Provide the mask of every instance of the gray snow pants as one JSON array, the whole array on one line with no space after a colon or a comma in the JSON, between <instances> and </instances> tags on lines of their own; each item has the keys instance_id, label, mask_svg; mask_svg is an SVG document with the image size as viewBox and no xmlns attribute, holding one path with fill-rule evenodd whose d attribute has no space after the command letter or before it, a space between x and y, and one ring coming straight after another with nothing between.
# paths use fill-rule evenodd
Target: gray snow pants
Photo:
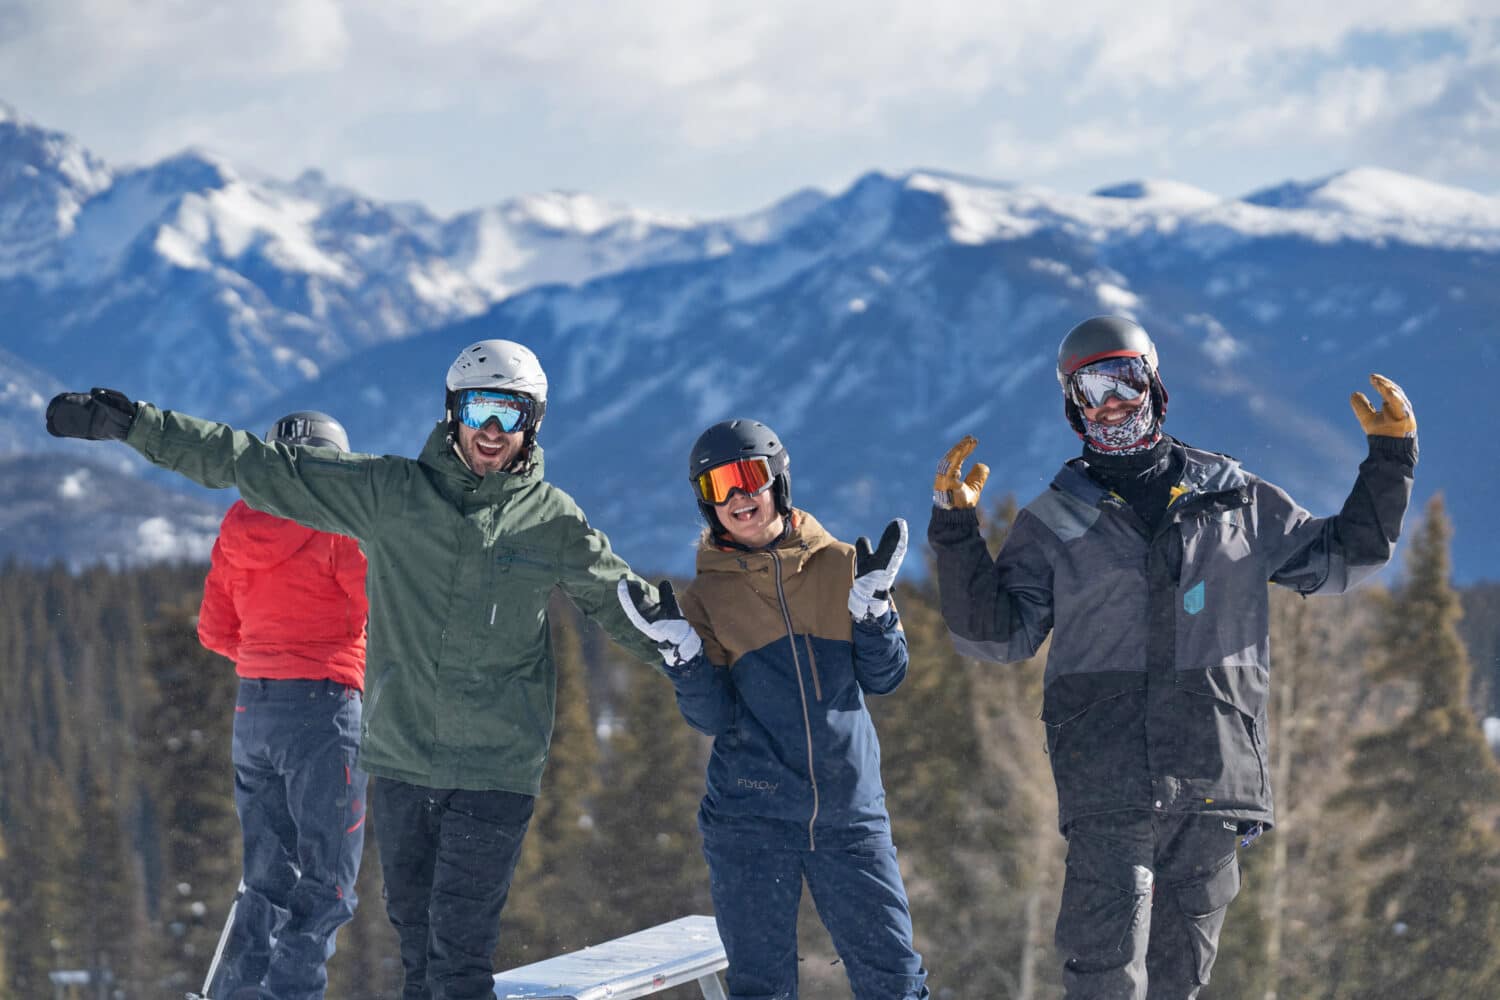
<instances>
[{"instance_id":1,"label":"gray snow pants","mask_svg":"<svg viewBox=\"0 0 1500 1000\"><path fill-rule=\"evenodd\" d=\"M1056 933L1067 1000L1193 1000L1209 980L1227 907L1239 890L1235 822L1212 815L1158 814L1140 809L1079 817L1069 828L1066 873Z\"/></svg>"}]
</instances>

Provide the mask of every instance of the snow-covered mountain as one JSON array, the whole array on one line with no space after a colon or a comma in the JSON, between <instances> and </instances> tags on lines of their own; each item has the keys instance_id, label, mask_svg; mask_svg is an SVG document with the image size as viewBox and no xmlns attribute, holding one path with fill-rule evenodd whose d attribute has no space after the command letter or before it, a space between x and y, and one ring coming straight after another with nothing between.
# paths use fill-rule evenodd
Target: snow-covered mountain
<instances>
[{"instance_id":1,"label":"snow-covered mountain","mask_svg":"<svg viewBox=\"0 0 1500 1000\"><path fill-rule=\"evenodd\" d=\"M1495 487L1485 389L1500 367L1500 200L1381 170L1361 169L1226 199L1168 180L1127 181L1083 197L924 170L865 176L836 196L803 192L750 219L699 222L648 217L572 195L522 199L441 222L416 206L378 205L308 174L289 184L246 180L202 154L94 180L52 203L79 206L22 276L0 281L0 303L30 303L0 341L2 420L34 420L54 385L112 384L168 406L262 428L283 411L312 406L339 414L358 450L414 454L441 408L441 375L462 344L491 335L523 340L539 352L553 383L543 440L551 478L573 493L626 557L644 569L687 571L697 523L683 467L690 442L707 423L738 414L770 422L790 446L795 495L839 535L874 534L898 512L922 532L936 458L962 433L973 432L993 473L989 493L1031 497L1078 444L1063 420L1053 369L1057 341L1077 320L1106 311L1137 316L1158 341L1171 402L1168 428L1192 443L1234 454L1320 513L1338 509L1365 448L1347 398L1379 370L1408 389L1423 429L1417 500L1442 488L1458 532L1454 558L1461 579L1493 575L1500 547L1488 527ZM83 254L79 236L114 197L135 204L156 188L178 190L110 254ZM0 438L12 450L52 449L57 443L18 430ZM194 185L180 180L190 159L202 175Z\"/></svg>"},{"instance_id":2,"label":"snow-covered mountain","mask_svg":"<svg viewBox=\"0 0 1500 1000\"><path fill-rule=\"evenodd\" d=\"M586 195L558 193L522 198L441 220L418 205L378 203L309 172L289 183L245 175L212 154L190 151L146 167L112 169L68 137L45 129L0 106L0 315L8 318L2 346L18 361L87 381L114 380L149 398L174 398L183 406L236 416L271 395L294 388L362 349L474 315L519 289L550 283L572 283L644 263L724 254L747 242L772 238L819 198L804 193L756 216L706 226L611 205Z\"/></svg>"},{"instance_id":3,"label":"snow-covered mountain","mask_svg":"<svg viewBox=\"0 0 1500 1000\"><path fill-rule=\"evenodd\" d=\"M709 259L639 267L570 288L540 288L511 297L481 317L376 349L320 378L320 399L342 409L358 448L410 453L439 411L441 375L455 346L483 336L510 336L533 345L549 369L553 387L545 431L550 476L576 495L633 561L685 570L697 516L685 486L685 455L703 425L730 415L755 416L777 428L792 451L796 494L839 534L875 533L893 513L925 526L932 468L947 445L967 431L981 438L979 457L993 467L991 493L1036 494L1078 443L1063 421L1053 369L1057 341L1081 317L1120 310L1139 317L1157 339L1172 400L1168 427L1189 442L1235 454L1317 511L1335 512L1351 484L1365 444L1347 401L1376 370L1400 380L1415 400L1424 434L1419 497L1444 487L1460 533L1459 570L1471 576L1489 573L1486 514L1497 474L1477 462L1465 387L1478 394L1500 360L1497 326L1500 206L1475 198L1488 215L1371 215L1348 209L1274 208L1159 183L1124 184L1103 195L1072 197L919 171L897 177L873 173L814 210L780 239ZM1377 171L1354 171L1306 188L1310 200L1325 186L1390 203L1412 179ZM267 404L256 425L292 403L289 398Z\"/></svg>"}]
</instances>

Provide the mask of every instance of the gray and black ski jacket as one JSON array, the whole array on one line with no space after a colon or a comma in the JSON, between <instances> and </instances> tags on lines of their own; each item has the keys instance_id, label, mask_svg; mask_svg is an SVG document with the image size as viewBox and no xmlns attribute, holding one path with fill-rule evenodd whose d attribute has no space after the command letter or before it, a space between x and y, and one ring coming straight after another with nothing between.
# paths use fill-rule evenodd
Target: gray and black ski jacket
<instances>
[{"instance_id":1,"label":"gray and black ski jacket","mask_svg":"<svg viewBox=\"0 0 1500 1000\"><path fill-rule=\"evenodd\" d=\"M1343 592L1382 567L1392 555L1409 499L1417 453L1415 440L1373 437L1353 489L1338 516L1315 518L1279 488L1246 472L1234 458L1175 443L1184 471L1172 502L1153 533L1120 498L1094 483L1082 458L1065 464L1046 491L1021 511L997 558L990 558L973 510L933 510L928 539L936 553L942 612L958 652L979 659L1010 663L1032 657L1051 632L1042 708L1063 830L1080 815L1126 809L1215 813L1247 824L1274 820L1266 738L1269 671L1268 580L1306 594Z\"/></svg>"}]
</instances>

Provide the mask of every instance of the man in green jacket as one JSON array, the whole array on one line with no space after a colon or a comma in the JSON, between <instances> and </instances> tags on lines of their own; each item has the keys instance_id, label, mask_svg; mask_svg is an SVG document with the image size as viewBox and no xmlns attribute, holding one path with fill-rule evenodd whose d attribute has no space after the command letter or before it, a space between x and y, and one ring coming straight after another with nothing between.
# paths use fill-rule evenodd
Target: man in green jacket
<instances>
[{"instance_id":1,"label":"man in green jacket","mask_svg":"<svg viewBox=\"0 0 1500 1000\"><path fill-rule=\"evenodd\" d=\"M47 407L47 429L56 436L124 441L151 461L211 488L236 487L253 508L358 539L368 559L370 618L360 764L375 780L375 811L389 916L398 933L406 977L403 1000L476 1000L493 996L492 961L499 921L550 747L556 684L546 609L554 585L645 663L659 662L657 647L630 624L615 596L618 580L639 581L567 494L546 482L536 435L546 409L547 378L532 351L515 342L488 339L464 348L447 373L446 418L433 429L418 459L340 453L335 448L268 443L232 427L134 402L113 389L58 394Z\"/></svg>"}]
</instances>

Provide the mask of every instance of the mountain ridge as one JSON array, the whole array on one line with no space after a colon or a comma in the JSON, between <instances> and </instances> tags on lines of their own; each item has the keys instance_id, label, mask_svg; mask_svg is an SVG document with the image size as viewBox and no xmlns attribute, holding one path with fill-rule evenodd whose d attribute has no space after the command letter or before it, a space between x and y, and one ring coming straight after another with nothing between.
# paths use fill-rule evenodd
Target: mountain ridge
<instances>
[{"instance_id":1,"label":"mountain ridge","mask_svg":"<svg viewBox=\"0 0 1500 1000\"><path fill-rule=\"evenodd\" d=\"M1137 317L1157 340L1172 401L1167 429L1198 445L1232 452L1320 514L1338 510L1364 448L1346 398L1378 369L1409 389L1424 433L1417 499L1442 487L1459 531L1472 533L1455 563L1463 576L1489 575L1500 550L1479 536L1494 475L1464 459L1471 422L1458 403L1499 362L1494 274L1500 261L1500 200L1366 167L1225 200L1167 179L1125 181L1076 196L930 169L867 173L833 195L805 189L740 219L691 220L634 212L575 192L532 196L440 220L415 203L383 204L307 172L292 181L258 180L210 157L184 153L161 181L150 166L118 172L75 213L117 186L203 182L137 232L119 280L61 297L34 278L0 277L0 308L16 319L0 342L0 453L51 453L61 446L41 432L40 405L60 385L115 384L137 397L261 431L282 411L318 407L340 416L358 449L413 454L441 412L441 374L463 343L496 335L523 341L539 353L554 386L544 433L550 476L575 495L631 562L680 572L689 567L698 524L678 467L698 429L725 416L753 416L775 426L792 451L797 494L839 535L870 534L897 512L921 525L935 459L961 433L978 433L995 492L1032 497L1079 444L1064 422L1051 368L1060 336L1086 316L1113 311ZM283 239L250 209L295 203L308 215ZM291 232L348 271L315 274L288 248ZM204 268L162 253L156 237L168 229L203 257ZM0 220L36 190L0 188ZM0 117L0 178L6 175L6 121ZM240 192L231 206L213 202L226 189Z\"/></svg>"}]
</instances>

